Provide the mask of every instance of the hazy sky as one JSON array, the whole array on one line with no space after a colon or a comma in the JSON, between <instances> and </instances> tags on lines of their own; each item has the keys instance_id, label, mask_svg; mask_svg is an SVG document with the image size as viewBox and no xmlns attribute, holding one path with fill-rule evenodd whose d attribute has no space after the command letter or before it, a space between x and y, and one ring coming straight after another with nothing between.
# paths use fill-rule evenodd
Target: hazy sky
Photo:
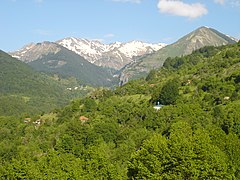
<instances>
[{"instance_id":1,"label":"hazy sky","mask_svg":"<svg viewBox=\"0 0 240 180\"><path fill-rule=\"evenodd\" d=\"M209 26L221 32L240 39L240 0L146 0L0 0L0 15L1 19L0 23L0 49L7 51L14 51L31 42L54 41L67 37L73 37L93 39L98 39L104 43L109 43L117 41L124 42L135 40L140 40L148 42L157 42L172 43L184 35L192 31L201 26Z\"/></svg>"}]
</instances>

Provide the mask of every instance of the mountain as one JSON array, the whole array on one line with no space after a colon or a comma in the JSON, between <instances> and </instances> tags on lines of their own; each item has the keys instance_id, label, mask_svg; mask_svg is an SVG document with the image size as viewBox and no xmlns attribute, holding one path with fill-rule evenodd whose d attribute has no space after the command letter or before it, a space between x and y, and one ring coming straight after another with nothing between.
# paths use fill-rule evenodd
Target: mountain
<instances>
[{"instance_id":1,"label":"mountain","mask_svg":"<svg viewBox=\"0 0 240 180\"><path fill-rule=\"evenodd\" d=\"M43 56L48 54L51 53L55 54L61 50L61 47L56 44L46 41L42 43L36 43L38 44L31 43L27 45L26 45L22 48L21 49L14 52L10 52L9 54L18 59L26 63L28 63L34 61L43 57Z\"/></svg>"},{"instance_id":2,"label":"mountain","mask_svg":"<svg viewBox=\"0 0 240 180\"><path fill-rule=\"evenodd\" d=\"M13 57L15 57L27 63L36 70L48 73L55 74L55 73L65 77L71 76L77 78L83 84L88 84L94 86L110 86L114 84L114 79L110 71L105 68L97 66L89 62L74 52L67 49L60 45L56 43L50 42L41 42L43 43L31 44L26 46L20 50L16 52L11 53Z\"/></svg>"},{"instance_id":3,"label":"mountain","mask_svg":"<svg viewBox=\"0 0 240 180\"><path fill-rule=\"evenodd\" d=\"M12 57L6 53L0 50L0 115L6 115L21 114L25 112L34 113L44 111L48 111L54 108L64 104L69 100L69 94L67 90L57 82L48 76L41 73L35 71L25 63L22 62Z\"/></svg>"},{"instance_id":4,"label":"mountain","mask_svg":"<svg viewBox=\"0 0 240 180\"><path fill-rule=\"evenodd\" d=\"M55 42L73 51L86 59L90 62L95 64L99 66L108 67L118 70L127 64L133 61L135 56L136 57L141 56L146 54L150 54L160 49L166 45L162 43L155 44L147 43L146 43L139 41L133 41L126 43L122 43L118 42L110 44L104 44L99 41L95 40L91 40L79 38L75 38L71 37L70 38L66 38Z\"/></svg>"},{"instance_id":5,"label":"mountain","mask_svg":"<svg viewBox=\"0 0 240 180\"><path fill-rule=\"evenodd\" d=\"M173 57L185 55L192 53L193 51L205 46L220 46L228 44L232 44L237 42L235 39L227 35L221 33L214 29L206 27L201 27L186 35L174 43L166 46L162 48L155 53L152 54L145 57L140 58L138 61L128 64L122 71L121 77L120 78L123 83L129 79L134 79L145 76L150 70L154 68L161 67L166 59L169 57Z\"/></svg>"},{"instance_id":6,"label":"mountain","mask_svg":"<svg viewBox=\"0 0 240 180\"><path fill-rule=\"evenodd\" d=\"M146 79L132 81L114 90L99 89L86 97L74 100L68 105L50 113L43 113L39 116L25 116L20 119L15 117L0 117L0 179L39 179L119 179L147 179L151 180L155 179L196 180L210 179L221 180L240 179L240 97L240 43L218 47L205 47L198 50L189 55L167 59L164 64L164 68L151 72ZM165 105L155 107L155 101Z\"/></svg>"}]
</instances>

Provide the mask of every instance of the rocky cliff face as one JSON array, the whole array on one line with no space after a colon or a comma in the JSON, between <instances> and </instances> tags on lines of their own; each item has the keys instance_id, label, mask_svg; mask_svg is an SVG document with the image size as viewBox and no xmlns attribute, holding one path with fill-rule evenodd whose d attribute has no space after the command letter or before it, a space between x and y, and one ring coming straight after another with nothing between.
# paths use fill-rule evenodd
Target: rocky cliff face
<instances>
[{"instance_id":1,"label":"rocky cliff face","mask_svg":"<svg viewBox=\"0 0 240 180\"><path fill-rule=\"evenodd\" d=\"M18 59L24 62L28 63L36 60L43 57L43 56L48 54L51 53L55 54L61 50L61 46L55 43L50 42L46 41L42 43L33 44L35 43L32 43L25 46L21 49L17 51L9 53L9 54Z\"/></svg>"}]
</instances>

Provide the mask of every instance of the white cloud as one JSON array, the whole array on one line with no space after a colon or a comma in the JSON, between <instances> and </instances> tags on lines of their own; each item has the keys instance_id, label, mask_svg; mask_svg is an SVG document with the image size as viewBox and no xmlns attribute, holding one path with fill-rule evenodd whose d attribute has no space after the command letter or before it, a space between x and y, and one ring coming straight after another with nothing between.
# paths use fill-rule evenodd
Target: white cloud
<instances>
[{"instance_id":1,"label":"white cloud","mask_svg":"<svg viewBox=\"0 0 240 180\"><path fill-rule=\"evenodd\" d=\"M126 2L137 3L141 3L143 1L141 0L113 0L111 1L118 2Z\"/></svg>"},{"instance_id":2,"label":"white cloud","mask_svg":"<svg viewBox=\"0 0 240 180\"><path fill-rule=\"evenodd\" d=\"M174 15L178 16L182 16L187 17L192 19L195 18L205 15L208 11L204 5L200 3L193 3L191 4L185 3L179 0L159 0L158 7L160 11L160 12Z\"/></svg>"},{"instance_id":3,"label":"white cloud","mask_svg":"<svg viewBox=\"0 0 240 180\"><path fill-rule=\"evenodd\" d=\"M223 5L225 2L225 0L214 0L215 3Z\"/></svg>"}]
</instances>

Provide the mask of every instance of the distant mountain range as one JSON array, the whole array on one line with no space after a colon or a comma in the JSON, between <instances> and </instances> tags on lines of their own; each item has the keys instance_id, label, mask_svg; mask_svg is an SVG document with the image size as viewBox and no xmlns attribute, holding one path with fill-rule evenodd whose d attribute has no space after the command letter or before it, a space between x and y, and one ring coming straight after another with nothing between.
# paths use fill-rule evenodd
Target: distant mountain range
<instances>
[{"instance_id":1,"label":"distant mountain range","mask_svg":"<svg viewBox=\"0 0 240 180\"><path fill-rule=\"evenodd\" d=\"M145 76L152 68L158 68L162 66L167 57L174 57L189 54L195 50L205 46L218 46L235 43L237 42L237 40L214 29L206 27L201 27L183 37L173 44L168 45L161 43L156 44L146 43L139 41L133 41L126 43L122 43L118 42L106 45L100 42L100 41L76 38L67 38L53 42L45 42L34 44L30 44L17 51L10 53L12 56L17 58L22 61L27 63L38 71L43 71L49 73L56 73L65 76L73 76L80 80L82 83L97 86L110 86L117 84L116 75L113 74L119 74L121 85L130 79L134 79Z\"/></svg>"},{"instance_id":2,"label":"distant mountain range","mask_svg":"<svg viewBox=\"0 0 240 180\"><path fill-rule=\"evenodd\" d=\"M173 57L185 55L189 54L193 51L205 46L219 46L223 45L236 43L237 41L236 39L222 33L221 33L214 29L206 27L201 27L197 29L181 38L176 42L172 44L166 46L162 48L156 52L150 55L141 57L136 61L130 63L123 68L121 73L120 80L124 83L128 81L128 79L134 79L142 77L146 75L152 69L157 68L162 66L165 60L169 57Z\"/></svg>"},{"instance_id":3,"label":"distant mountain range","mask_svg":"<svg viewBox=\"0 0 240 180\"><path fill-rule=\"evenodd\" d=\"M161 43L155 44L140 42L142 41L133 41L125 43L115 42L117 43L108 44L104 44L100 42L95 40L91 40L76 38L66 38L55 42L69 49L80 55L90 62L99 66L108 67L118 70L127 64L131 62L136 57L138 57L146 54L150 54L160 49L166 45L167 44Z\"/></svg>"},{"instance_id":4,"label":"distant mountain range","mask_svg":"<svg viewBox=\"0 0 240 180\"><path fill-rule=\"evenodd\" d=\"M104 68L95 65L85 60L84 58L62 46L56 43L50 42L42 42L44 43L31 44L25 47L21 50L16 53L11 54L15 57L18 58L32 67L37 70L46 73L57 74L64 77L69 77L71 76L77 78L83 84L87 84L93 86L111 86L116 83L114 82L114 78L110 71Z\"/></svg>"},{"instance_id":5,"label":"distant mountain range","mask_svg":"<svg viewBox=\"0 0 240 180\"><path fill-rule=\"evenodd\" d=\"M133 41L126 43L122 43L118 42L110 44L104 44L96 40L92 40L76 38L70 37L72 38L67 38L54 42L72 51L81 56L91 63L99 66L111 68L118 70L130 62L135 58L146 54L150 54L160 49L167 44L162 43L154 44L146 43L139 41ZM44 44L45 43L40 43L34 44L32 43L25 46L21 49L17 51L10 53L15 57L25 62L29 62L34 61L49 53L54 53L59 50L59 45L57 49L49 46ZM42 44L40 47L39 44Z\"/></svg>"}]
</instances>

